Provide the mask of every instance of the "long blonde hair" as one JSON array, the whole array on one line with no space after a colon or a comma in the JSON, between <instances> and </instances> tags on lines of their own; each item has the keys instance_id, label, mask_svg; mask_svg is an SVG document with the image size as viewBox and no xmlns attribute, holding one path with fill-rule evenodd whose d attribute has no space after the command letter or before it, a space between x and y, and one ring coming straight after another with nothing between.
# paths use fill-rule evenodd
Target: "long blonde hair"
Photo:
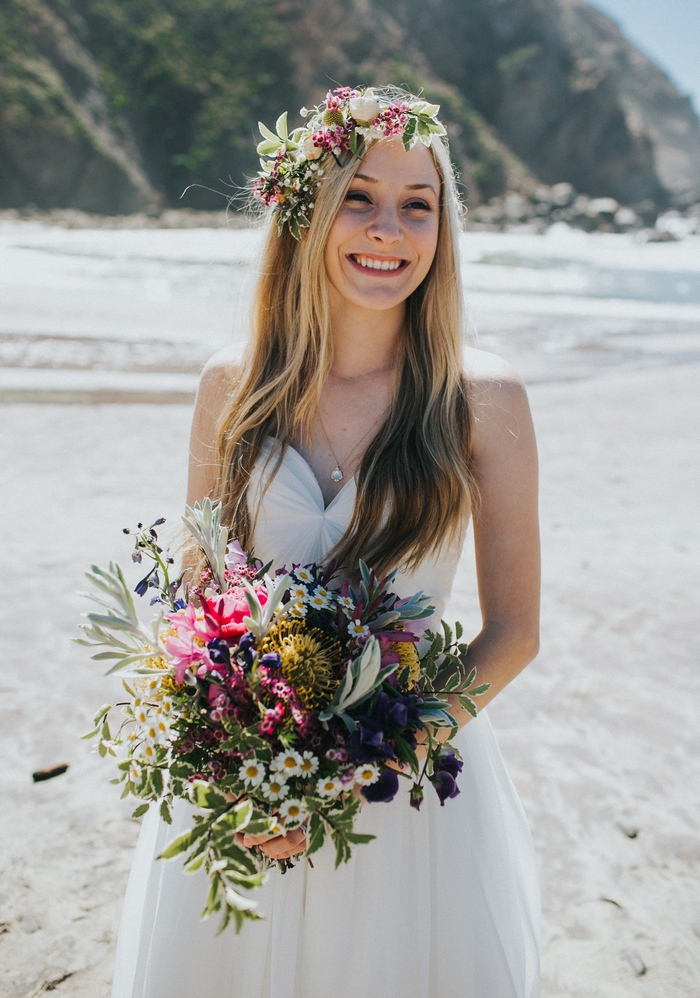
<instances>
[{"instance_id":1,"label":"long blonde hair","mask_svg":"<svg viewBox=\"0 0 700 998\"><path fill-rule=\"evenodd\" d=\"M357 495L353 517L346 532L330 555L353 576L360 557L381 573L398 566L411 568L462 532L471 510L474 487L470 464L470 410L468 387L461 365L462 299L458 254L459 202L447 148L436 140L430 146L441 183L439 230L436 251L428 276L406 301L406 318L396 395L386 421L366 450L357 473ZM252 543L256 512L249 509L247 492L251 471L268 436L276 439L271 458L281 462L285 447L298 435L307 436L334 358L324 254L330 230L361 160L348 157L344 164L332 160L325 167L310 226L299 243L285 227L280 236L270 224L256 296L252 336L244 363L218 427L218 472L215 497L223 503L223 519L245 548Z\"/></svg>"}]
</instances>

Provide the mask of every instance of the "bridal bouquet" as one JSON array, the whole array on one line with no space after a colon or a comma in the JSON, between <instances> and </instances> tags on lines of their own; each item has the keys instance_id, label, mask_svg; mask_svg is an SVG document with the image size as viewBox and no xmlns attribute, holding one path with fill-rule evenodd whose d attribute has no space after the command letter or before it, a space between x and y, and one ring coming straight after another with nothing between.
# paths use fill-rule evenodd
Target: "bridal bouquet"
<instances>
[{"instance_id":1,"label":"bridal bouquet","mask_svg":"<svg viewBox=\"0 0 700 998\"><path fill-rule=\"evenodd\" d=\"M156 529L164 520L133 531L135 562L151 561L148 573L134 588L139 597L151 592L155 615L148 625L141 622L122 570L115 563L86 573L102 611L88 613L81 644L104 649L91 657L114 662L109 672L121 671L128 700L102 706L86 738L96 738L100 756L115 756L123 794L142 799L135 818L158 802L162 819L170 824L173 802L180 797L194 805L191 827L167 846L160 859L185 854L184 871L206 870L211 886L204 915L222 912L222 931L232 918L238 931L245 919L261 918L246 890L262 885L270 859L258 848L245 848L242 835L283 834L304 825L309 859L329 836L336 849L336 866L350 858L352 847L374 838L353 831L362 802L390 802L398 793L401 777L408 780L411 806L420 809L426 781L433 786L442 804L459 793L456 781L462 765L457 749L434 736L438 727L457 730L446 695L457 690L460 704L475 717L475 698L490 687L475 685L476 670L467 671L461 625L452 630L443 620L441 634L426 632L428 647L422 656L407 622L428 618L434 609L422 592L403 600L390 590L396 572L381 580L361 562L358 588L336 578L331 567L295 565L274 573L243 551L220 522L221 509L205 499L182 517L207 562L195 586L183 587L183 577L171 579L173 560L159 545ZM421 733L426 758L417 757L417 733ZM122 715L118 725L109 721L118 707ZM293 862L280 861L283 873Z\"/></svg>"}]
</instances>

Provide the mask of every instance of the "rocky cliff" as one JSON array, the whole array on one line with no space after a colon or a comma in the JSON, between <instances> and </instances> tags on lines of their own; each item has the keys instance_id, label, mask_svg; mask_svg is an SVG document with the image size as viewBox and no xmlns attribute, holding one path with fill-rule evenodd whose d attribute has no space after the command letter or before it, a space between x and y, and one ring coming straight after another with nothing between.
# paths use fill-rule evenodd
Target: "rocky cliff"
<instances>
[{"instance_id":1,"label":"rocky cliff","mask_svg":"<svg viewBox=\"0 0 700 998\"><path fill-rule=\"evenodd\" d=\"M271 122L280 112L321 98L332 82L403 83L442 104L455 158L473 205L514 190L528 195L540 184L567 183L593 197L612 197L623 203L687 204L700 199L700 127L688 100L680 96L664 74L623 38L612 22L580 0L198 0L6 0L0 11L0 208L33 202L40 207L69 206L110 213L160 209L193 183L184 203L196 207L215 207L257 168L253 145L258 117Z\"/></svg>"}]
</instances>

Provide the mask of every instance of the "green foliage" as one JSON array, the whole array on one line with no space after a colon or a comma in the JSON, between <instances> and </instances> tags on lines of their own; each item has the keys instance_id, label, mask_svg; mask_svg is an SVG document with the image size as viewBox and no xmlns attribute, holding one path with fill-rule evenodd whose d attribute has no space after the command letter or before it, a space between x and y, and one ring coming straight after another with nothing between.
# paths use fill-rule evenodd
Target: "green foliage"
<instances>
[{"instance_id":1,"label":"green foliage","mask_svg":"<svg viewBox=\"0 0 700 998\"><path fill-rule=\"evenodd\" d=\"M277 117L289 97L289 83L292 73L288 37L269 0L105 0L60 0L57 7L101 65L103 86L114 110L124 114L135 132L151 178L174 202L189 183L199 183L231 195L230 181L241 184L245 174L254 172L256 161L252 140L258 118ZM210 195L209 204L218 207L223 199Z\"/></svg>"}]
</instances>

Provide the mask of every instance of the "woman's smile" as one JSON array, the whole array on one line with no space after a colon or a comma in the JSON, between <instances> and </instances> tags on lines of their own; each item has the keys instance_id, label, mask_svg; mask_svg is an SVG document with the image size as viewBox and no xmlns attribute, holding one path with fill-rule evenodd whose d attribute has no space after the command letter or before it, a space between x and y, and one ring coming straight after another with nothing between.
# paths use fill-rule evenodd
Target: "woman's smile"
<instances>
[{"instance_id":1,"label":"woman's smile","mask_svg":"<svg viewBox=\"0 0 700 998\"><path fill-rule=\"evenodd\" d=\"M408 261L404 259L396 257L384 256L368 253L350 253L346 257L356 268L372 276L386 277L391 276L405 269L408 265Z\"/></svg>"}]
</instances>

